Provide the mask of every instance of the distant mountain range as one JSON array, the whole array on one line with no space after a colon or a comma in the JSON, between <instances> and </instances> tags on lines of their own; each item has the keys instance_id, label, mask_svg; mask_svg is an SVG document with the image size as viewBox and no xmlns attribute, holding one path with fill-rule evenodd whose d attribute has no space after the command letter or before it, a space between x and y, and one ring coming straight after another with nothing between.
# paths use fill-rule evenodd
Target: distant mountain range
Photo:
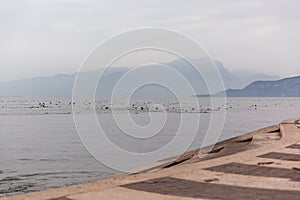
<instances>
[{"instance_id":1,"label":"distant mountain range","mask_svg":"<svg viewBox=\"0 0 300 200\"><path fill-rule=\"evenodd\" d=\"M280 80L272 81L256 81L250 84L244 88L242 89L229 89L225 91L219 93L216 95L224 95L224 93L229 97L300 97L300 76L295 76L297 77L285 78Z\"/></svg>"},{"instance_id":2,"label":"distant mountain range","mask_svg":"<svg viewBox=\"0 0 300 200\"><path fill-rule=\"evenodd\" d=\"M27 97L57 97L70 98L72 95L74 80L75 82L76 73L72 74L61 74L50 77L39 77L28 79L5 82L0 82L0 96L5 97L14 97L18 96ZM275 83L267 80L275 80L280 78L275 75L258 74L249 72L243 74L239 73L231 72L225 68L221 62L216 60L215 62L224 81L225 89L232 88L226 91L227 95L237 96L240 94L247 97L247 91L251 90L253 95L264 95L258 92L254 93L256 87L260 87L258 83L264 84L262 83L270 84ZM203 79L194 68L182 59L179 59L165 64L176 70L188 80L197 94L208 94L208 89ZM96 92L96 96L105 97L110 96L113 88L123 75L131 69L124 67L120 67L118 68L111 68L104 73ZM139 91L139 96L168 96L172 93L164 88L160 88L156 86L148 86ZM87 85L93 81L98 80L99 71L89 71L87 72L81 72L80 75L85 81L83 82ZM193 60L201 66L211 66L210 60L207 58L200 58L202 59ZM151 76L156 77L155 70L151 70L144 74L138 74L140 79L151 77ZM173 87L180 87L180 84L176 80L172 80ZM168 77L168 74L159 74L162 76ZM238 88L242 88L249 84L251 84L242 90ZM259 82L250 83L258 80L264 80ZM294 89L291 89L289 95L291 95ZM211 77L206 78L215 78L211 74Z\"/></svg>"}]
</instances>

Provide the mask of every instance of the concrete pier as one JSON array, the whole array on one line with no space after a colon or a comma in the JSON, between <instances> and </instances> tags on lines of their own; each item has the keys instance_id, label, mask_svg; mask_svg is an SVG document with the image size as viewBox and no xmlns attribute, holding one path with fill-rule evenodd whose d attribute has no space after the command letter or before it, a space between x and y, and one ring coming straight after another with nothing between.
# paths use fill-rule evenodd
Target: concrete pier
<instances>
[{"instance_id":1,"label":"concrete pier","mask_svg":"<svg viewBox=\"0 0 300 200\"><path fill-rule=\"evenodd\" d=\"M132 174L125 174L110 178L88 183L43 191L2 198L0 200L80 200L103 199L123 199L134 200L147 199L221 199L242 200L240 199L281 200L285 199L294 200L300 200L300 121L297 119L283 121L281 124L269 127L221 142L215 145L213 149L198 149L186 153L178 157L170 158L153 164L153 165Z\"/></svg>"}]
</instances>

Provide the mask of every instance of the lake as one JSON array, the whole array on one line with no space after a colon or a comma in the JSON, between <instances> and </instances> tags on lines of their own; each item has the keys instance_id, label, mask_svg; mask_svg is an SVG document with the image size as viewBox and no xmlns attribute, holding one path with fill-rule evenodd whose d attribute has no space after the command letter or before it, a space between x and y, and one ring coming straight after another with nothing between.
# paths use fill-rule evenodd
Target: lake
<instances>
[{"instance_id":1,"label":"lake","mask_svg":"<svg viewBox=\"0 0 300 200\"><path fill-rule=\"evenodd\" d=\"M0 196L4 196L86 182L109 176L118 172L102 164L88 153L78 136L74 122L73 115L85 115L93 110L93 103L86 101L76 103L82 107L80 112L73 113L71 108L72 104L69 100L58 99L0 98ZM226 111L226 119L219 141L272 125L280 123L283 119L300 117L300 98L228 98L227 103L211 108L209 104L209 99L199 98L201 109L195 110L193 105L189 105L188 99L184 104L185 108L181 108L175 100L165 99L135 100L130 107L120 106L116 110L120 113L129 111L131 117L135 123L144 126L150 122L149 111L154 119L159 119L161 115L159 104L166 106L167 119L159 134L148 140L143 139L137 140L123 133L114 122L110 104L104 100L99 100L96 104L96 110L97 118L103 129L109 136L110 140L120 147L132 152L138 153L152 151L165 145L175 136L181 116L192 117L197 114L201 115L200 125L195 138L189 149L197 148L201 145L212 114L223 115ZM120 165L129 163L134 167L140 167L138 162L133 160L123 161L117 155L113 155L106 153L110 160L121 160ZM175 152L175 148L169 150L170 155ZM152 160L145 161L152 162Z\"/></svg>"}]
</instances>

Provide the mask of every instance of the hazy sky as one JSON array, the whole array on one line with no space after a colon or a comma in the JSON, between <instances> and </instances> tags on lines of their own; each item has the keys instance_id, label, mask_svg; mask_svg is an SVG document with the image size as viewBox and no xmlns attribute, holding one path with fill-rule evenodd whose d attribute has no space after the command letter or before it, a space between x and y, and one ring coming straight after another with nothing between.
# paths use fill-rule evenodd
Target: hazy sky
<instances>
[{"instance_id":1,"label":"hazy sky","mask_svg":"<svg viewBox=\"0 0 300 200\"><path fill-rule=\"evenodd\" d=\"M300 0L187 0L183 1L167 0L108 0L104 1L78 0L1 0L0 5L0 81L10 80L63 73L71 73L76 71L87 54L99 43L111 36L123 31L139 27L152 26L173 29L184 33L193 38L204 46L212 56L220 60L231 70L249 70L280 75L281 76L300 75L300 10Z\"/></svg>"}]
</instances>

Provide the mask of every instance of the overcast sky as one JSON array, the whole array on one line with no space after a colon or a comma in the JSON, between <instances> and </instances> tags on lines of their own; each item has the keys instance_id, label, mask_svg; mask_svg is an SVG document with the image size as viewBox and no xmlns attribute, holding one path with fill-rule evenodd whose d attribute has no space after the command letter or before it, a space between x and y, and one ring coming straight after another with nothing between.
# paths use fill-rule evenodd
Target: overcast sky
<instances>
[{"instance_id":1,"label":"overcast sky","mask_svg":"<svg viewBox=\"0 0 300 200\"><path fill-rule=\"evenodd\" d=\"M0 5L0 81L12 80L40 76L46 76L61 73L71 73L76 71L87 54L98 44L109 37L129 29L140 27L150 26L174 29L191 37L203 45L212 56L222 61L229 70L249 70L283 76L300 75L300 0L187 0L183 1L167 0L108 0L104 1L78 0L1 0Z\"/></svg>"}]
</instances>

